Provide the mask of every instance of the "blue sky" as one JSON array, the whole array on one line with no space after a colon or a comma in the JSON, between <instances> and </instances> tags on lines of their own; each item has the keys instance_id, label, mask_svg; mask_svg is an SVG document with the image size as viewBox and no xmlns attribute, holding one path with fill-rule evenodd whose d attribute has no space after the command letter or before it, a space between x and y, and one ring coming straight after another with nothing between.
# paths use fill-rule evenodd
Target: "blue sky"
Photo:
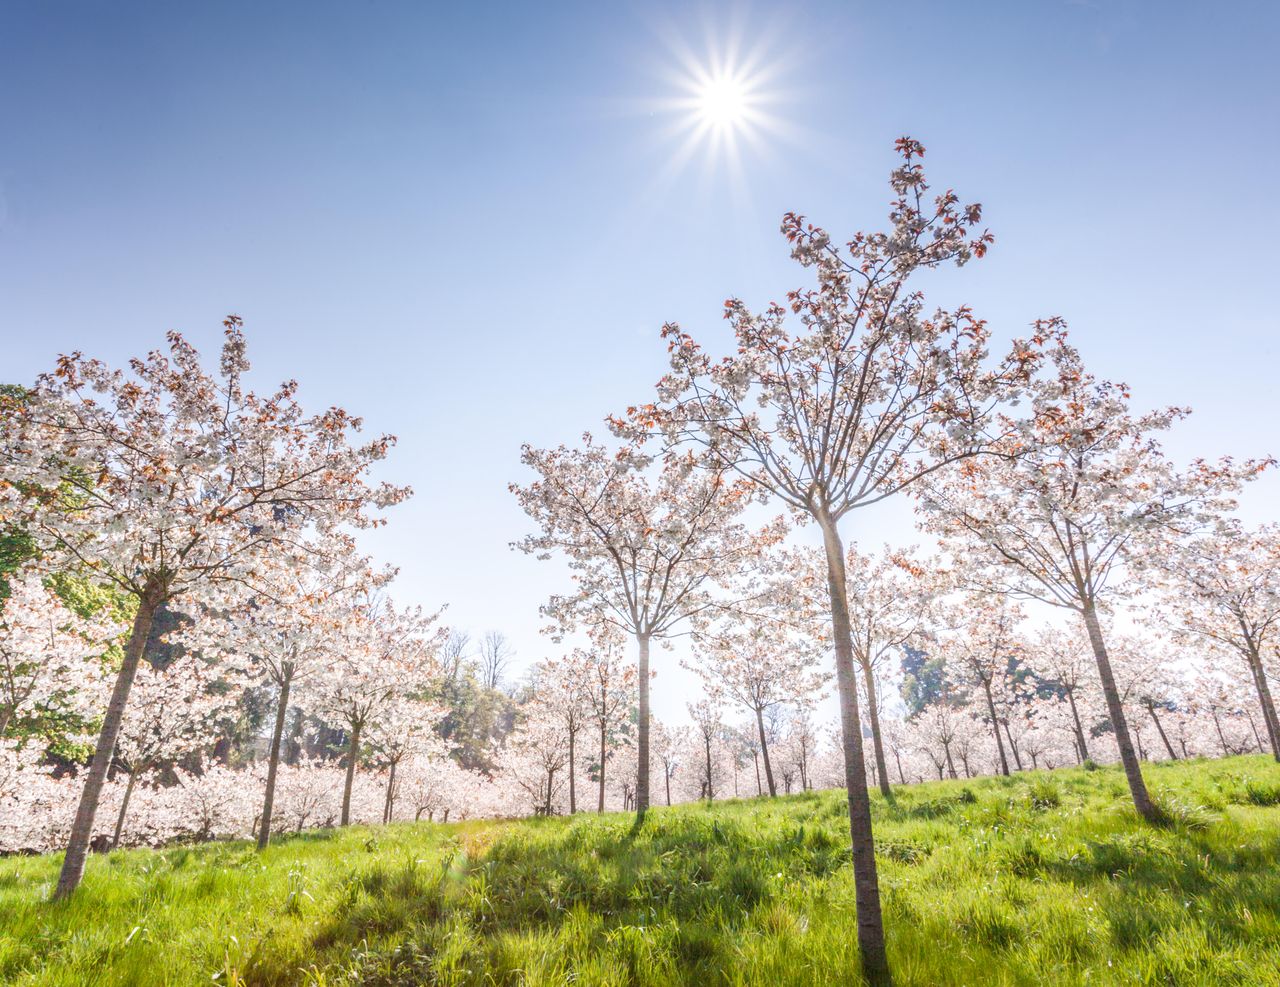
<instances>
[{"instance_id":1,"label":"blue sky","mask_svg":"<svg viewBox=\"0 0 1280 987\"><path fill-rule=\"evenodd\" d=\"M1197 412L1168 442L1177 456L1276 453L1277 306L1280 7L1269 3L1098 3L458 4L368 2L276 4L7 3L0 8L0 380L27 381L70 348L119 362L180 329L212 351L225 312L244 316L260 385L295 376L312 405L339 403L401 439L386 475L418 491L370 546L403 569L399 595L431 606L449 602L451 620L476 631L504 629L527 661L555 650L538 636L537 605L562 584L563 571L508 550L527 528L505 485L521 477L518 445L566 442L610 412L647 397L664 364L658 328L673 319L714 340L724 333L719 306L732 293L757 306L804 282L776 229L783 211L800 210L840 236L882 221L893 139L906 132L925 142L932 181L983 202L997 243L987 260L933 280L939 303L969 302L1004 340L1038 316L1062 314L1097 374L1128 380L1140 405L1191 404ZM734 57L752 65L771 125L732 162L676 134L688 117L670 107L690 64ZM910 538L903 511L890 507L854 519L850 534L866 543ZM1280 489L1273 477L1249 494L1250 516L1276 517ZM684 685L657 699L660 715L680 709Z\"/></svg>"}]
</instances>

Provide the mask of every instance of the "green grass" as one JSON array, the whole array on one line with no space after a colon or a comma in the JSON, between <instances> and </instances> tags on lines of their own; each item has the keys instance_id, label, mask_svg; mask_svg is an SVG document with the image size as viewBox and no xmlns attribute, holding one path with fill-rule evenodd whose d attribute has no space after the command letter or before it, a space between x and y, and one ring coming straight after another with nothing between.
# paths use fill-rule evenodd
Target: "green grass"
<instances>
[{"instance_id":1,"label":"green grass","mask_svg":"<svg viewBox=\"0 0 1280 987\"><path fill-rule=\"evenodd\" d=\"M638 830L629 816L358 828L281 839L263 856L242 842L113 854L91 859L82 888L70 902L46 903L58 857L0 859L0 982L27 985L478 985L855 984L854 900L843 797L825 793L654 810ZM1280 766L1260 757L1147 766L1148 783L1173 821L1161 829L1141 824L1132 811L1118 770L1064 771L902 788L896 806L874 803L890 955L899 985L972 984L1280 984Z\"/></svg>"}]
</instances>

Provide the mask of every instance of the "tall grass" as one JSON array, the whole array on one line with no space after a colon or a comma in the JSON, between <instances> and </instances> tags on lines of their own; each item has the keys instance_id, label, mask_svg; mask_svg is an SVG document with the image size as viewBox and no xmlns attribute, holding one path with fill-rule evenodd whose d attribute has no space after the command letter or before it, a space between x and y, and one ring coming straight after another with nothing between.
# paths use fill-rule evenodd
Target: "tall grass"
<instances>
[{"instance_id":1,"label":"tall grass","mask_svg":"<svg viewBox=\"0 0 1280 987\"><path fill-rule=\"evenodd\" d=\"M281 840L261 856L243 842L112 854L91 859L81 891L68 903L46 903L60 861L55 857L0 860L0 982L27 985L534 985L821 985L857 983L853 885L842 796L825 791L790 797L655 809L639 827L625 815L325 831ZM899 984L1280 984L1280 766L1259 757L1147 766L1148 781L1171 821L1161 829L1139 823L1117 770L1063 771L899 788L895 804L874 803L890 955Z\"/></svg>"}]
</instances>

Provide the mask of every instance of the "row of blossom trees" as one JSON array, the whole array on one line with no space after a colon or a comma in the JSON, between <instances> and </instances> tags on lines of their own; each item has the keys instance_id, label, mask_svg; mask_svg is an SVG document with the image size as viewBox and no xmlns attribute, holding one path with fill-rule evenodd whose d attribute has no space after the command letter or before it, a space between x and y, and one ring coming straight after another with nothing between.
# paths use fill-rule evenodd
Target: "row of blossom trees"
<instances>
[{"instance_id":1,"label":"row of blossom trees","mask_svg":"<svg viewBox=\"0 0 1280 987\"><path fill-rule=\"evenodd\" d=\"M992 356L988 326L967 307L927 310L918 282L922 273L984 256L992 241L976 204L962 205L956 193L929 194L918 141L901 139L887 229L854 234L843 246L799 215L788 214L781 225L795 258L817 281L756 312L736 298L724 305L733 340L717 356L676 324L664 327L671 369L658 383L655 398L608 420L621 445L611 453L588 438L583 449L524 450L537 479L514 491L540 530L521 547L568 557L578 589L548 605L563 624L608 618L637 636L639 669L637 811L649 806L649 642L685 622L700 635L721 616L773 609L765 632L746 624L708 655L730 654L754 671L794 656L790 646L762 638L795 630L832 650L849 817L861 962L870 983L889 982L863 741L873 739L875 776L891 798L876 683L877 662L917 629L921 611L895 607L896 591L845 551L847 520L854 510L899 496L913 497L925 528L939 536L944 562L969 592L1000 602L1031 600L1068 611L1087 637L1110 731L1137 811L1151 822L1162 816L1146 789L1104 621L1153 569L1194 591L1195 607L1226 608L1220 621L1251 669L1273 747L1276 723L1266 683L1266 652L1218 592L1224 556L1248 541L1228 521L1240 485L1271 462L1197 462L1179 471L1163 456L1156 437L1185 413L1181 408L1135 416L1125 386L1096 380L1086 372L1059 319L1041 320L1002 356ZM1011 609L976 627L962 608L954 621L964 640L944 642L980 694L1002 771L1020 751L996 705L995 680L1018 615ZM760 555L779 539L782 521L749 538L735 509L750 500L780 505L796 525L818 528L825 593L813 593L810 567L783 568L798 575L784 591L757 596ZM950 769L953 709L944 703L935 711ZM771 700L743 678L734 694L759 713ZM711 733L701 711L707 793L712 787ZM1213 635L1203 610L1196 611L1191 636ZM715 692L728 688L715 672Z\"/></svg>"},{"instance_id":2,"label":"row of blossom trees","mask_svg":"<svg viewBox=\"0 0 1280 987\"><path fill-rule=\"evenodd\" d=\"M899 140L888 226L838 243L794 213L781 225L794 257L817 281L756 312L734 298L724 308L731 335L719 357L678 326L664 327L670 365L653 398L607 420L614 439L521 453L531 478L510 488L536 529L515 547L568 562L573 584L544 605L549 634L568 653L536 665L511 714L512 733L486 754L484 770L465 770L451 756L438 683L456 682L464 649L432 613L390 601L389 573L358 552L355 537L410 491L372 479L393 438L359 439L360 420L339 409L304 413L291 381L266 396L249 390L241 321L229 317L219 369L209 372L182 336L121 371L72 353L28 390L3 392L0 523L26 540L31 561L11 579L0 648L0 737L37 713L94 727L92 758L74 777L55 776L26 744L4 741L0 833L34 800L54 808L75 792L57 897L76 888L104 805L113 813L112 844L125 839L133 815L161 834L164 806L181 805L200 836L251 829L262 847L283 818L322 823L478 811L555 813L618 807L644 815L656 800L724 797L841 783L846 790L861 959L870 982L888 982L869 791L916 779L1113 759L1122 765L1136 812L1153 823L1163 816L1142 779L1142 759L1265 748L1280 760L1280 726L1269 684L1278 656L1280 530L1242 526L1234 496L1272 460L1170 463L1157 441L1187 411L1132 412L1126 386L1093 378L1055 317L993 356L988 326L968 308L926 309L919 275L983 256L992 241L977 206L928 190L918 141ZM909 497L938 552L893 549L867 556L845 541L856 509ZM652 718L653 644L670 648L680 637L707 696L688 704L689 727L666 728ZM263 749L243 767L217 749L230 721L265 694L273 705ZM285 756L290 712L342 751L339 783L334 762ZM55 586L66 577L112 592L115 605L96 612L67 609ZM511 655L498 636L485 644L485 685L496 686ZM833 686L839 729L827 738L809 712ZM64 812L49 807L47 831L62 833ZM1065 619L1036 628L1047 607Z\"/></svg>"}]
</instances>

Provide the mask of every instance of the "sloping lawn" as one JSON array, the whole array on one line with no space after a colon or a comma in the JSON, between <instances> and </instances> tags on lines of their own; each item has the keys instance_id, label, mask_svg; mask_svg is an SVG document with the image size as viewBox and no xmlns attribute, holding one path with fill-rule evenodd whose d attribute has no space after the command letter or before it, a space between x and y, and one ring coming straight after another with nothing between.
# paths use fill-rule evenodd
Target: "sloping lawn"
<instances>
[{"instance_id":1,"label":"sloping lawn","mask_svg":"<svg viewBox=\"0 0 1280 987\"><path fill-rule=\"evenodd\" d=\"M625 815L321 831L279 840L262 856L245 843L120 852L91 859L81 891L68 903L47 904L59 857L0 859L0 983L30 985L611 985L856 984L853 889L843 797L838 791L653 810L639 828ZM1129 807L1122 776L1114 769L1024 773L1013 778L934 783L898 789L896 804L874 803L890 959L899 984L1025 984L1280 985L1280 766L1261 756L1145 766L1148 781L1173 822L1163 829L1142 825Z\"/></svg>"}]
</instances>

